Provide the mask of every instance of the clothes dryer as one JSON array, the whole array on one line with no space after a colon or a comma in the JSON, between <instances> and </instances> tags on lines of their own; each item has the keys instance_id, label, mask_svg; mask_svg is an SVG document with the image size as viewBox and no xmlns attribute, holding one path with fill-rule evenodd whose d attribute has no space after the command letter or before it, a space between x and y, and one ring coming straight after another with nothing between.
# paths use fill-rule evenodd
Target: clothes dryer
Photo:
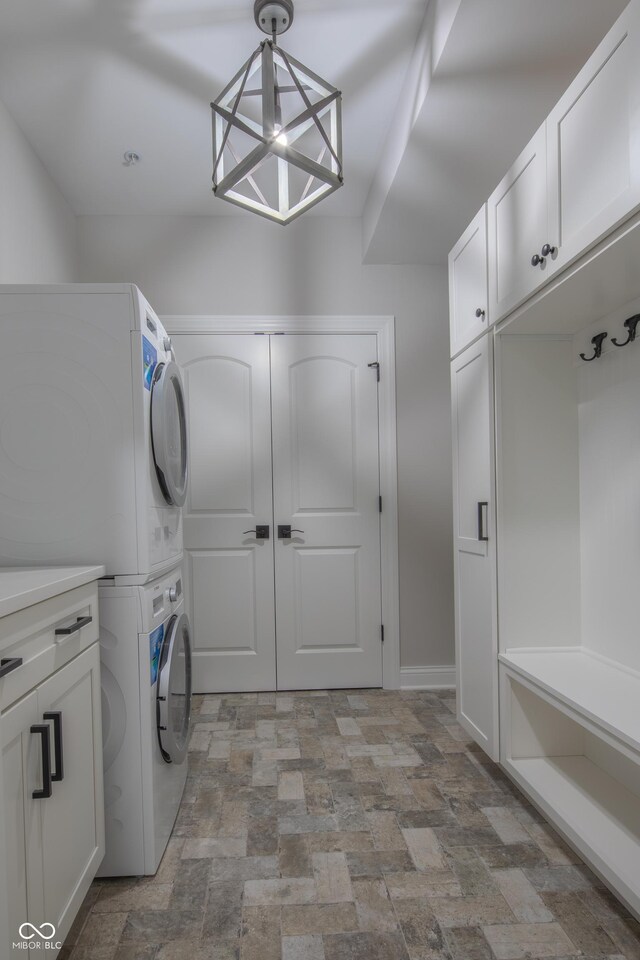
<instances>
[{"instance_id":1,"label":"clothes dryer","mask_svg":"<svg viewBox=\"0 0 640 960\"><path fill-rule=\"evenodd\" d=\"M170 340L158 318L136 286L76 284L55 286L0 286L0 546L0 565L105 563L108 575L118 575L121 583L144 583L180 562L182 554L182 509L187 487L187 429L183 391Z\"/></svg>"},{"instance_id":2,"label":"clothes dryer","mask_svg":"<svg viewBox=\"0 0 640 960\"><path fill-rule=\"evenodd\" d=\"M156 872L170 836L180 804L187 773L186 759L190 728L191 700L191 650L188 620L184 610L182 570L178 569L144 586L115 586L116 581L101 580L99 591L104 763L106 852L98 876L152 875Z\"/></svg>"}]
</instances>

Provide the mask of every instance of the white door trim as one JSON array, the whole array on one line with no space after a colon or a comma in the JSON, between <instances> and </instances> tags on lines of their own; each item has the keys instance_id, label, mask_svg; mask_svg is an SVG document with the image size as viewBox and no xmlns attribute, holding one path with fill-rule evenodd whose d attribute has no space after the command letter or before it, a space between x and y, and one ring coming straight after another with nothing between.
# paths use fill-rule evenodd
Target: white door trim
<instances>
[{"instance_id":1,"label":"white door trim","mask_svg":"<svg viewBox=\"0 0 640 960\"><path fill-rule=\"evenodd\" d=\"M168 334L249 334L260 333L375 334L377 338L378 358L380 365L379 408L380 478L383 508L381 516L381 569L382 617L385 629L383 653L383 688L388 689L400 689L399 578L398 549L397 462L395 361L395 317L391 316L211 316L165 315L160 318Z\"/></svg>"}]
</instances>

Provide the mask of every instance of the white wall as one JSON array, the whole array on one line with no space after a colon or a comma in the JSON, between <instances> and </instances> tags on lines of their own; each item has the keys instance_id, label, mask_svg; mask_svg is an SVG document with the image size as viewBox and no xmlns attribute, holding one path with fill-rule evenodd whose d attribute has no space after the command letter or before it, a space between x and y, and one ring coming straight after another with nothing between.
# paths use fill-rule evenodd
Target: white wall
<instances>
[{"instance_id":1,"label":"white wall","mask_svg":"<svg viewBox=\"0 0 640 960\"><path fill-rule=\"evenodd\" d=\"M77 280L77 262L76 219L71 209L1 101L0 102L0 283L50 282L67 282Z\"/></svg>"},{"instance_id":2,"label":"white wall","mask_svg":"<svg viewBox=\"0 0 640 960\"><path fill-rule=\"evenodd\" d=\"M453 598L447 280L445 267L362 266L361 220L308 217L284 228L253 217L150 217L98 216L78 218L82 281L132 281L138 284L160 314L269 315L395 314L396 322L399 495L401 658L403 666L453 664Z\"/></svg>"}]
</instances>

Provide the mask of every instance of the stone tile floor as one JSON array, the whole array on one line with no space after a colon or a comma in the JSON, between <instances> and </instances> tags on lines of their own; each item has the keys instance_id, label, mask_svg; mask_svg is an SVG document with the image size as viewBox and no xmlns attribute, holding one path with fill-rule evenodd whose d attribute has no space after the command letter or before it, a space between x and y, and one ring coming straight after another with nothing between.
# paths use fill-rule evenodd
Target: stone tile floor
<instances>
[{"instance_id":1,"label":"stone tile floor","mask_svg":"<svg viewBox=\"0 0 640 960\"><path fill-rule=\"evenodd\" d=\"M612 897L483 753L470 743L455 720L452 690L435 693L360 690L198 697L195 701L189 777L174 833L156 877L94 882L63 950L61 960L483 960L517 960L525 958L640 960L640 924Z\"/></svg>"}]
</instances>

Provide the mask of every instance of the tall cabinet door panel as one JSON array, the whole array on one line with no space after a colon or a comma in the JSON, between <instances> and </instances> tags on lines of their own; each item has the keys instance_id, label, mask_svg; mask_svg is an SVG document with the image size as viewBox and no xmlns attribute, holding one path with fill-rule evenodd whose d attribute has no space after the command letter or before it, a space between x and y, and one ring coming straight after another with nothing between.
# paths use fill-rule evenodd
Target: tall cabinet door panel
<instances>
[{"instance_id":1,"label":"tall cabinet door panel","mask_svg":"<svg viewBox=\"0 0 640 960\"><path fill-rule=\"evenodd\" d=\"M542 246L549 241L549 223L546 140L546 128L543 124L490 197L488 205L489 310L492 322L496 322L522 301L546 279L553 266L553 258L547 257L543 264L532 265L532 257L540 255Z\"/></svg>"},{"instance_id":2,"label":"tall cabinet door panel","mask_svg":"<svg viewBox=\"0 0 640 960\"><path fill-rule=\"evenodd\" d=\"M460 723L494 760L498 755L495 515L493 446L492 359L492 338L486 336L470 347L451 363L453 440L456 648L458 711Z\"/></svg>"},{"instance_id":3,"label":"tall cabinet door panel","mask_svg":"<svg viewBox=\"0 0 640 960\"><path fill-rule=\"evenodd\" d=\"M449 254L450 333L451 339L451 356L458 354L461 350L485 331L488 325L487 256L487 234L486 203L482 208Z\"/></svg>"},{"instance_id":4,"label":"tall cabinet door panel","mask_svg":"<svg viewBox=\"0 0 640 960\"><path fill-rule=\"evenodd\" d=\"M193 638L193 692L257 690L272 690L276 688L272 528L268 539L257 538L258 525L272 525L272 493L269 336L208 334L175 336L173 340L183 373L190 437L190 482L183 518L187 598Z\"/></svg>"},{"instance_id":5,"label":"tall cabinet door panel","mask_svg":"<svg viewBox=\"0 0 640 960\"><path fill-rule=\"evenodd\" d=\"M39 717L51 723L52 768L54 772L52 796L39 804L42 823L42 855L41 874L44 890L44 911L40 920L55 924L59 940L66 935L104 855L103 784L101 705L99 645L95 644L42 684L37 691ZM59 751L56 745L56 724L60 724Z\"/></svg>"},{"instance_id":6,"label":"tall cabinet door panel","mask_svg":"<svg viewBox=\"0 0 640 960\"><path fill-rule=\"evenodd\" d=\"M551 192L551 242L558 247L557 267L569 263L637 208L640 203L640 3L631 3L599 46L547 119L549 181Z\"/></svg>"},{"instance_id":7,"label":"tall cabinet door panel","mask_svg":"<svg viewBox=\"0 0 640 960\"><path fill-rule=\"evenodd\" d=\"M373 365L378 360L376 335L288 335L272 338L272 388L274 472L274 524L292 526L291 536L277 539L275 549L278 689L382 686L378 416L377 379Z\"/></svg>"},{"instance_id":8,"label":"tall cabinet door panel","mask_svg":"<svg viewBox=\"0 0 640 960\"><path fill-rule=\"evenodd\" d=\"M20 925L26 921L37 923L43 919L43 897L40 852L42 844L40 806L47 800L32 800L32 791L42 789L42 737L30 732L31 726L40 723L37 706L37 696L35 692L23 698L2 714L0 723L3 777L3 822L0 826L5 833L6 863L0 864L0 869L6 872L6 885L8 896L8 930L0 938L0 945L4 946L20 939L18 932Z\"/></svg>"}]
</instances>

